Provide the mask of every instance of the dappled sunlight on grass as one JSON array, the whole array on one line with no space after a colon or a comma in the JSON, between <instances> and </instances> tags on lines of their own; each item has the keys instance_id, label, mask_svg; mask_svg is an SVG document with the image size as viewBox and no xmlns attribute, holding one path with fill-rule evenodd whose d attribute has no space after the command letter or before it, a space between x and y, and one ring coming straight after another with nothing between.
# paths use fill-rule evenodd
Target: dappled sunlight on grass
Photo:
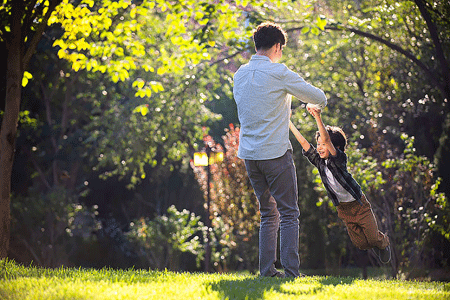
<instances>
[{"instance_id":1,"label":"dappled sunlight on grass","mask_svg":"<svg viewBox=\"0 0 450 300\"><path fill-rule=\"evenodd\" d=\"M24 267L3 259L0 263L0 299L4 300L11 299L29 300L40 299L127 299L156 299L160 300L181 299L246 299L250 300L265 299L362 299L450 299L450 283L436 282L420 282L397 280L364 280L351 277L309 276L294 279L264 278L253 275L241 273L208 274L204 273L181 273L166 271L95 269L83 269L67 268L49 269L34 267Z\"/></svg>"},{"instance_id":2,"label":"dappled sunlight on grass","mask_svg":"<svg viewBox=\"0 0 450 300\"><path fill-rule=\"evenodd\" d=\"M407 281L387 280L364 280L347 277L336 277L308 276L302 278L290 279L260 278L256 277L230 280L226 279L211 284L213 290L219 291L221 296L219 299L246 299L250 300L267 299L376 299L448 299L450 296L450 284L436 283L429 283Z\"/></svg>"}]
</instances>

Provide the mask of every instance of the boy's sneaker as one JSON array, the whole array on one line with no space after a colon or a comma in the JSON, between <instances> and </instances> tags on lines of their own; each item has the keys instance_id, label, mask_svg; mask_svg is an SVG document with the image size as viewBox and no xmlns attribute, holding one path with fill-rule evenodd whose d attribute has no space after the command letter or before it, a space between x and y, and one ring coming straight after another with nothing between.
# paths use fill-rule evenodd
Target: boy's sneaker
<instances>
[{"instance_id":1,"label":"boy's sneaker","mask_svg":"<svg viewBox=\"0 0 450 300\"><path fill-rule=\"evenodd\" d=\"M383 264L385 264L389 263L391 259L391 253L389 244L386 248L382 249L380 249L377 247L372 248L375 253L379 259Z\"/></svg>"}]
</instances>

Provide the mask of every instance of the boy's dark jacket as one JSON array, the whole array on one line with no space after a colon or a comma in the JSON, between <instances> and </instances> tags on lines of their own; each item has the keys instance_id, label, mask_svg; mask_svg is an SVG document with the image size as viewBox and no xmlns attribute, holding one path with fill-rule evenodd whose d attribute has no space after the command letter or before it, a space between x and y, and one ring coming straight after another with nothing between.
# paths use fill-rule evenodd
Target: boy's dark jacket
<instances>
[{"instance_id":1,"label":"boy's dark jacket","mask_svg":"<svg viewBox=\"0 0 450 300\"><path fill-rule=\"evenodd\" d=\"M310 144L310 147L308 151L303 150L303 154L312 164L318 168L319 174L321 178L325 188L334 205L338 207L339 202L335 194L329 185L327 176L325 172L325 167L328 167L331 172L336 179L353 197L356 200L362 205L361 199L362 195L361 187L347 170L347 155L342 151L336 148L336 156L329 156L327 164L325 159L320 158L319 154L314 146Z\"/></svg>"}]
</instances>

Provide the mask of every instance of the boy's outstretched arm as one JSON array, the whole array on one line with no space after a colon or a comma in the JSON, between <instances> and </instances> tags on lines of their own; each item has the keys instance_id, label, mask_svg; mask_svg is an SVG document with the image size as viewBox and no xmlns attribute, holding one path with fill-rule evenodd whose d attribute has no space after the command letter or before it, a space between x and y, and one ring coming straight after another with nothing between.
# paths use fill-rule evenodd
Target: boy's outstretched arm
<instances>
[{"instance_id":1,"label":"boy's outstretched arm","mask_svg":"<svg viewBox=\"0 0 450 300\"><path fill-rule=\"evenodd\" d=\"M337 151L336 150L326 129L321 118L321 110L319 107L311 105L307 105L307 109L310 114L315 118L318 128L320 136L323 137L323 140L328 150L332 156L336 156Z\"/></svg>"},{"instance_id":2,"label":"boy's outstretched arm","mask_svg":"<svg viewBox=\"0 0 450 300\"><path fill-rule=\"evenodd\" d=\"M298 141L301 145L304 150L304 151L308 151L310 147L310 144L297 129L292 122L293 121L289 121L289 127L292 132Z\"/></svg>"}]
</instances>

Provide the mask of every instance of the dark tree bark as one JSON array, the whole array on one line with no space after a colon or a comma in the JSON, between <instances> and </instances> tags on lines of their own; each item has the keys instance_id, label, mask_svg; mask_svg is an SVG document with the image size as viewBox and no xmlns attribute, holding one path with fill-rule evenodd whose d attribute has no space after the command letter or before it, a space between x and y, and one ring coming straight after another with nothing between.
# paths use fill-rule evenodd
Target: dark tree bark
<instances>
[{"instance_id":1,"label":"dark tree bark","mask_svg":"<svg viewBox=\"0 0 450 300\"><path fill-rule=\"evenodd\" d=\"M10 28L10 31L1 29L2 37L6 44L7 52L6 84L5 107L0 132L0 259L7 257L9 247L10 231L10 206L11 176L14 158L15 146L21 99L22 83L23 74L31 58L35 51L44 31L47 27L48 20L51 14L62 0L50 0L48 9L43 16L44 4L37 5L37 1L12 1L7 1L6 5L10 10L10 14L2 17L7 17L7 24ZM37 25L37 20L42 20Z\"/></svg>"}]
</instances>

